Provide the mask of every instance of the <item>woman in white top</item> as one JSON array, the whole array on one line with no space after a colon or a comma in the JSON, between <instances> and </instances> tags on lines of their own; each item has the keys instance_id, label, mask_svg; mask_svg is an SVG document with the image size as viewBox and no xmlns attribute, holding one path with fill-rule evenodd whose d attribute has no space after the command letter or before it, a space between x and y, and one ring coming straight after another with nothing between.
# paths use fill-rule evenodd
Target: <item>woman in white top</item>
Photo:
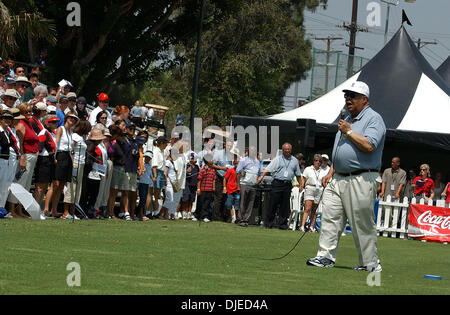
<instances>
[{"instance_id":1,"label":"woman in white top","mask_svg":"<svg viewBox=\"0 0 450 315\"><path fill-rule=\"evenodd\" d=\"M169 155L165 163L165 167L166 169L164 174L166 179L165 194L165 199L160 211L159 218L162 219L169 219L169 213L170 215L170 219L175 219L174 215L176 208L174 197L175 192L172 183L177 181L177 170L175 167L174 162L169 151ZM176 192L179 193L180 191Z\"/></svg>"},{"instance_id":2,"label":"woman in white top","mask_svg":"<svg viewBox=\"0 0 450 315\"><path fill-rule=\"evenodd\" d=\"M185 141L181 140L179 141L181 145L179 149L179 155L177 159L176 159L174 163L178 172L178 181L180 185L181 191L180 196L179 194L179 199L177 202L177 206L181 203L180 202L182 198L184 189L186 188L186 171L187 159L185 153L184 155L184 150L190 149L188 145ZM177 207L177 212L176 217L177 218L183 218L183 217L180 211L180 207Z\"/></svg>"},{"instance_id":3,"label":"woman in white top","mask_svg":"<svg viewBox=\"0 0 450 315\"><path fill-rule=\"evenodd\" d=\"M11 113L7 110L0 110L0 207L3 208L5 207L9 186L12 184L8 182L9 172L8 168L10 153L10 149L12 140L7 129L8 125L12 123L13 117Z\"/></svg>"},{"instance_id":4,"label":"woman in white top","mask_svg":"<svg viewBox=\"0 0 450 315\"><path fill-rule=\"evenodd\" d=\"M153 202L153 207L154 211L158 211L159 207L158 199L160 198L161 194L161 190L165 188L166 184L166 179L164 173L166 167L165 164L164 151L170 141L164 137L158 137L156 140L156 145L153 151L152 166L153 176L152 176L154 191L155 200Z\"/></svg>"},{"instance_id":5,"label":"woman in white top","mask_svg":"<svg viewBox=\"0 0 450 315\"><path fill-rule=\"evenodd\" d=\"M66 183L72 181L73 161L72 163L73 147L73 134L72 130L78 121L78 117L75 112L71 111L66 114L64 121L64 125L59 127L56 131L56 154L55 158L56 162L55 169L55 176L51 186L52 194L52 208L51 212L53 217L59 217L57 209L60 196Z\"/></svg>"},{"instance_id":6,"label":"woman in white top","mask_svg":"<svg viewBox=\"0 0 450 315\"><path fill-rule=\"evenodd\" d=\"M320 169L322 158L320 154L315 154L314 156L313 165L306 167L302 175L303 186L305 190L304 194L305 206L304 213L302 219L302 223L300 229L302 232L305 231L305 224L309 216L310 221L310 225L309 232L316 232L314 227L316 218L316 211L322 192L321 178Z\"/></svg>"},{"instance_id":7,"label":"woman in white top","mask_svg":"<svg viewBox=\"0 0 450 315\"><path fill-rule=\"evenodd\" d=\"M178 205L180 202L185 184L185 173L186 165L183 153L182 152L182 148L181 146L179 157L174 161L173 150L170 150L169 155L166 161L166 174L167 184L165 192L166 192L166 198L162 208L162 213L166 215L166 208L169 215L169 220L175 220L175 215ZM178 191L175 191L172 183L177 182L180 188Z\"/></svg>"},{"instance_id":8,"label":"woman in white top","mask_svg":"<svg viewBox=\"0 0 450 315\"><path fill-rule=\"evenodd\" d=\"M64 196L64 213L62 218L71 219L74 212L74 204L80 202L81 191L82 189L83 176L85 163L87 146L86 141L87 136L91 130L91 124L86 120L80 120L74 128L72 136L73 144L72 167L73 165L73 180L67 183L66 184L66 192Z\"/></svg>"}]
</instances>

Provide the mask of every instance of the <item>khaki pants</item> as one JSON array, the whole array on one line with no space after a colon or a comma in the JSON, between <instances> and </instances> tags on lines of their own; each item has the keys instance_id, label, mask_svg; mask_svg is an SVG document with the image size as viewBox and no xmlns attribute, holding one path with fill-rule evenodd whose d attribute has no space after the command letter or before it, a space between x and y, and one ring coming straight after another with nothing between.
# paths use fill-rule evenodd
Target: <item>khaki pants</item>
<instances>
[{"instance_id":1,"label":"khaki pants","mask_svg":"<svg viewBox=\"0 0 450 315\"><path fill-rule=\"evenodd\" d=\"M317 255L336 261L338 242L348 219L351 227L354 240L359 256L359 266L370 266L377 263L378 258L377 249L377 236L376 227L374 219L374 202L377 190L377 185L376 178L380 175L375 172L367 172L359 175L351 176L341 176L336 173L325 189L323 199L323 209L321 221L321 228L319 242L319 249Z\"/></svg>"},{"instance_id":2,"label":"khaki pants","mask_svg":"<svg viewBox=\"0 0 450 315\"><path fill-rule=\"evenodd\" d=\"M67 186L66 192L64 196L64 203L70 203L68 204L78 203L80 202L82 187L83 180L84 164L79 164L79 166L77 162L77 164L73 164L73 167L74 171L77 167L79 172L75 171L75 173L77 177L76 183L73 178L72 181L66 183L66 188Z\"/></svg>"},{"instance_id":3,"label":"khaki pants","mask_svg":"<svg viewBox=\"0 0 450 315\"><path fill-rule=\"evenodd\" d=\"M24 154L25 159L27 163L26 168L22 176L18 181L14 179L14 182L16 182L21 185L28 191L30 190L32 179L34 173L34 169L37 162L38 155L33 153L29 153L31 154ZM9 194L7 201L8 201L15 204L19 203L19 202L15 196L11 194ZM16 171L20 169L19 164L18 162L17 165Z\"/></svg>"},{"instance_id":4,"label":"khaki pants","mask_svg":"<svg viewBox=\"0 0 450 315\"><path fill-rule=\"evenodd\" d=\"M109 195L112 176L113 163L110 159L107 162L107 168L106 175L101 179L98 196L95 205L95 209L99 209L102 207L106 207L108 202Z\"/></svg>"}]
</instances>

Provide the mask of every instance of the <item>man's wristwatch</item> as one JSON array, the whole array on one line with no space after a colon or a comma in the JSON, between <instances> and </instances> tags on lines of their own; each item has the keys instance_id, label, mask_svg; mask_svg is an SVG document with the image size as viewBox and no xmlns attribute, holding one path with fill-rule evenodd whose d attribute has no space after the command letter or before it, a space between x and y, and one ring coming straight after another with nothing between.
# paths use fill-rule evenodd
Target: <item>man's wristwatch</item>
<instances>
[{"instance_id":1,"label":"man's wristwatch","mask_svg":"<svg viewBox=\"0 0 450 315\"><path fill-rule=\"evenodd\" d=\"M350 130L346 132L347 137L348 136L354 131L350 129Z\"/></svg>"}]
</instances>

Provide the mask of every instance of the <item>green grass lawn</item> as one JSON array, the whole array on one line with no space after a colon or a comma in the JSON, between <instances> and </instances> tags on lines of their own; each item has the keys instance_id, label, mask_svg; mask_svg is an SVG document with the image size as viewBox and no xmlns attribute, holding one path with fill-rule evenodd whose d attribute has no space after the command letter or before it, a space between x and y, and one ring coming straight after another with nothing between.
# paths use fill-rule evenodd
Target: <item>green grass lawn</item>
<instances>
[{"instance_id":1,"label":"green grass lawn","mask_svg":"<svg viewBox=\"0 0 450 315\"><path fill-rule=\"evenodd\" d=\"M293 231L270 230L255 226L243 228L233 224L215 222L205 223L178 220L174 221L155 220L146 222L128 222L120 220L83 220L73 222L69 220L53 220L39 221L12 219L0 220L0 294L134 294L209 295L282 295L325 294L450 294L450 251L448 245L378 237L378 247L383 269L380 286L368 286L366 280L369 273L351 270L358 262L352 235L341 237L337 263L334 268L327 269L310 267L305 264L306 259L316 255L319 233L308 233L293 252L281 260L266 260L282 256L291 249L301 234ZM81 270L81 286L68 287L66 279L72 270L65 269L70 262L78 262ZM424 274L441 275L443 280L426 280Z\"/></svg>"}]
</instances>

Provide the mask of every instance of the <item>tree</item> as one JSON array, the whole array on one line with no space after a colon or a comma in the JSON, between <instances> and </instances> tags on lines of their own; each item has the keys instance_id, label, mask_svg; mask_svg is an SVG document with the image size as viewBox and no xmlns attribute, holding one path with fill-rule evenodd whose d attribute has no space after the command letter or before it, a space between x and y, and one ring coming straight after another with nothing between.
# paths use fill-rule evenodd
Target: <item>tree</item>
<instances>
[{"instance_id":1,"label":"tree","mask_svg":"<svg viewBox=\"0 0 450 315\"><path fill-rule=\"evenodd\" d=\"M205 28L202 39L201 62L197 116L204 118L213 117L212 123L223 126L229 124L231 116L235 114L254 116L270 115L281 111L284 93L291 83L302 78L311 66L311 43L304 40L303 21L303 10L307 7L313 9L320 1L270 0L252 0L239 3L225 15L219 1L207 1L205 16ZM192 82L195 56L195 38L191 37L183 45L177 46L176 53L179 63L177 71L172 71L173 81ZM188 94L184 93L180 102L185 102Z\"/></svg>"},{"instance_id":2,"label":"tree","mask_svg":"<svg viewBox=\"0 0 450 315\"><path fill-rule=\"evenodd\" d=\"M22 41L26 40L29 44L42 38L47 44L54 45L56 44L56 30L55 25L52 20L43 17L43 15L39 12L25 12L18 4L18 2L10 1L0 1L0 38L2 39L0 42L0 55L5 57L11 54L17 53L19 46L18 41L22 40ZM32 49L28 51L31 60L34 57Z\"/></svg>"},{"instance_id":3,"label":"tree","mask_svg":"<svg viewBox=\"0 0 450 315\"><path fill-rule=\"evenodd\" d=\"M52 85L64 78L72 82L77 92L92 100L99 91L111 92L119 85L133 84L137 86L150 79L160 68L164 68L170 61L170 47L175 44L179 39L190 35L195 26L191 23L180 24L186 12L184 8L197 0L98 0L94 1L86 0L76 1L80 4L81 26L72 26L67 24L67 16L73 12L67 10L67 2L54 0L35 0L21 1L5 0L9 7L14 8L14 12L44 12L46 18L54 21L57 30L55 47L49 47L48 68L49 76L53 82L47 82ZM21 49L18 53L21 59L28 59ZM19 47L26 47L28 43L24 40L20 40ZM47 44L35 41L33 46L42 46ZM159 66L154 66L157 61Z\"/></svg>"}]
</instances>

